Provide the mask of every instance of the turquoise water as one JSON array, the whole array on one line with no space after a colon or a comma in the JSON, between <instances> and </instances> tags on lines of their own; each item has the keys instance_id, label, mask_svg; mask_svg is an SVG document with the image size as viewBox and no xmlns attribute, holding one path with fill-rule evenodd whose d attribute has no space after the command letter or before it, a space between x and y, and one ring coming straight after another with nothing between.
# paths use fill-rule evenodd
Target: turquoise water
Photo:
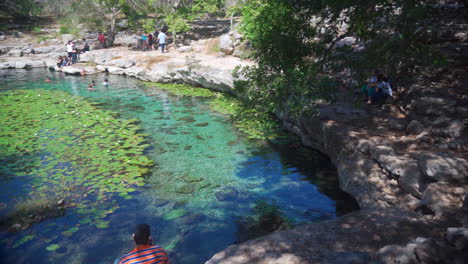
<instances>
[{"instance_id":1,"label":"turquoise water","mask_svg":"<svg viewBox=\"0 0 468 264\"><path fill-rule=\"evenodd\" d=\"M286 140L270 143L248 139L228 122L225 117L210 110L207 105L207 99L171 95L155 87L150 88L135 79L118 76L107 76L103 75L82 77L66 76L57 72L51 73L46 70L9 70L0 72L0 90L43 88L53 90L63 90L99 103L100 108L109 109L119 113L121 119L139 119L144 134L148 134L151 145L146 154L158 164L147 178L145 186L137 188L130 200L114 199L120 208L105 218L111 225L101 230L90 224L79 224L80 215L71 208L64 217L43 221L26 230L15 233L8 233L3 226L0 235L0 257L3 263L112 263L115 258L131 250L133 246L131 235L135 224L144 222L151 225L153 240L168 250L172 263L191 264L203 263L215 253L248 237L242 223L254 213L253 207L261 201L278 206L285 216L295 224L307 223L332 218L355 209L355 202L337 189L336 172L327 158L316 152L303 149L299 144ZM12 201L21 194L25 179L0 176L0 203L7 206L0 207L0 216L4 216L12 205ZM79 225L79 232L66 236L62 232ZM18 247L14 245L27 235L34 237ZM57 244L61 247L55 251L48 251L44 248L51 244ZM91 81L96 79L97 88L91 91L86 88ZM111 85L107 87L100 85L105 78L109 78ZM48 74L54 79L52 83L42 82Z\"/></svg>"}]
</instances>

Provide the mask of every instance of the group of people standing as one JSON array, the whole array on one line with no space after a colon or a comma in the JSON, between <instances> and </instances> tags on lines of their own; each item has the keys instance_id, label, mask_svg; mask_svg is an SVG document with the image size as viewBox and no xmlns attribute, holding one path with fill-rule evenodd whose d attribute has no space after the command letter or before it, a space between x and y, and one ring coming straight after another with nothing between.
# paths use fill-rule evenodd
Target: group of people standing
<instances>
[{"instance_id":1,"label":"group of people standing","mask_svg":"<svg viewBox=\"0 0 468 264\"><path fill-rule=\"evenodd\" d=\"M144 34L146 33L142 33L141 38L141 45L143 50L149 49L156 50L160 47L161 47L161 52L164 53L165 51L166 42L167 36L162 30L157 31L159 32L150 33ZM158 45L155 49L155 43L157 41Z\"/></svg>"},{"instance_id":2,"label":"group of people standing","mask_svg":"<svg viewBox=\"0 0 468 264\"><path fill-rule=\"evenodd\" d=\"M387 77L382 74L377 70L375 70L373 75L368 80L366 84L362 87L362 91L365 96L365 101L367 101L367 104L380 105L384 104L388 97L392 96L393 94L392 88Z\"/></svg>"},{"instance_id":3,"label":"group of people standing","mask_svg":"<svg viewBox=\"0 0 468 264\"><path fill-rule=\"evenodd\" d=\"M72 64L74 64L78 62L80 58L79 59L80 54L89 51L89 45L86 40L87 39L83 39L83 47L82 49L78 49L74 43L72 41L68 41L66 45L66 49L68 56L59 56L58 59L57 66L60 68L64 66L68 66Z\"/></svg>"}]
</instances>

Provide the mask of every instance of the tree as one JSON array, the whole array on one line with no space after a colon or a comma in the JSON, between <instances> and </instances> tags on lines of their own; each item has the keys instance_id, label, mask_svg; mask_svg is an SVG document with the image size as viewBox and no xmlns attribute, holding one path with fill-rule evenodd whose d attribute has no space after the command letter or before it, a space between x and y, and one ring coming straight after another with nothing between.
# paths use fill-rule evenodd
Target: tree
<instances>
[{"instance_id":1,"label":"tree","mask_svg":"<svg viewBox=\"0 0 468 264\"><path fill-rule=\"evenodd\" d=\"M401 79L409 76L422 65L427 65L433 62L436 54L432 45L427 23L432 13L433 1L407 0L326 0L248 0L244 6L241 30L251 43L258 66L245 69L242 74L249 78L249 82L238 82L238 88L243 96L247 105L273 113L279 110L288 109L291 114L300 115L314 110L317 100L333 101L336 97L334 90L336 83L328 77L338 72L348 72L355 80L362 81L374 68L384 70L393 77ZM345 38L356 39L355 45L344 43Z\"/></svg>"},{"instance_id":2,"label":"tree","mask_svg":"<svg viewBox=\"0 0 468 264\"><path fill-rule=\"evenodd\" d=\"M41 8L40 1L34 0L2 0L0 3L0 10L4 12L7 15L11 16L16 19L20 20L29 18L36 14L40 12Z\"/></svg>"}]
</instances>

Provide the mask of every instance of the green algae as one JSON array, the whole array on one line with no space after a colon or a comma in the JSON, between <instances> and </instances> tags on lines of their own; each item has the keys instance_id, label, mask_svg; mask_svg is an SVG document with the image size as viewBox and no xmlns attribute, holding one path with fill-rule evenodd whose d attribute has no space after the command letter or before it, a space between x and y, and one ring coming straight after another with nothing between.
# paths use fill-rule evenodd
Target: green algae
<instances>
[{"instance_id":1,"label":"green algae","mask_svg":"<svg viewBox=\"0 0 468 264\"><path fill-rule=\"evenodd\" d=\"M171 211L163 215L163 219L166 220L171 220L179 218L187 214L188 212L188 211L182 208L178 208L178 209L171 210Z\"/></svg>"},{"instance_id":2,"label":"green algae","mask_svg":"<svg viewBox=\"0 0 468 264\"><path fill-rule=\"evenodd\" d=\"M26 236L25 236L16 242L14 243L13 248L17 248L18 247L35 238L35 235L28 235Z\"/></svg>"},{"instance_id":3,"label":"green algae","mask_svg":"<svg viewBox=\"0 0 468 264\"><path fill-rule=\"evenodd\" d=\"M48 251L54 251L60 248L60 245L56 244L52 244L46 247L47 252Z\"/></svg>"},{"instance_id":4,"label":"green algae","mask_svg":"<svg viewBox=\"0 0 468 264\"><path fill-rule=\"evenodd\" d=\"M190 96L201 97L212 97L216 96L216 92L214 92L204 88L195 87L187 85L182 84L166 83L161 83L145 82L146 85L150 87L156 87L163 90L170 92L171 94L178 95Z\"/></svg>"},{"instance_id":5,"label":"green algae","mask_svg":"<svg viewBox=\"0 0 468 264\"><path fill-rule=\"evenodd\" d=\"M81 214L92 214L93 221L106 216L103 212L109 208L91 209L102 202L108 200L116 193L124 194L124 198L129 199L128 192L135 192L134 186L144 186L143 175L148 173L153 163L143 152L149 145L145 143L145 135L139 134L140 127L136 125L137 120L117 120L114 113L98 109L95 104L64 92L41 90L18 90L1 94L0 99L0 119L3 123L0 127L0 160L5 161L2 171L8 171L17 176L29 175L32 179L32 188L29 193L31 199L48 195L56 199L65 199L67 207L77 206ZM82 198L94 198L88 202L84 202ZM75 232L66 232L71 235Z\"/></svg>"},{"instance_id":6,"label":"green algae","mask_svg":"<svg viewBox=\"0 0 468 264\"><path fill-rule=\"evenodd\" d=\"M253 110L245 110L240 100L234 96L229 94L214 91L204 88L196 87L180 84L168 84L145 82L148 87L155 87L169 92L174 95L201 97L210 98L208 104L211 110L229 116L233 123L233 125L241 131L247 134L249 138L256 139L274 139L281 136L281 131L279 128L278 122L272 117L261 114L261 112ZM190 117L180 118L180 121L191 122L195 121ZM204 126L209 125L206 123L199 123L195 126Z\"/></svg>"}]
</instances>

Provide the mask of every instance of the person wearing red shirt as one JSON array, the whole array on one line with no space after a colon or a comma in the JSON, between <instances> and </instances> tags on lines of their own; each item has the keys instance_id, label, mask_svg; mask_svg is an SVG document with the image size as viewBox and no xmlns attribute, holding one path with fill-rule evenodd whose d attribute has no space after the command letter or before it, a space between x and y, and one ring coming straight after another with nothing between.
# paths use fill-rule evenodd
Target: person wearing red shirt
<instances>
[{"instance_id":1,"label":"person wearing red shirt","mask_svg":"<svg viewBox=\"0 0 468 264\"><path fill-rule=\"evenodd\" d=\"M140 224L136 226L136 230L133 236L136 246L133 250L119 259L117 263L120 264L170 264L167 254L163 248L159 246L152 246L152 241L150 233L150 226L146 224Z\"/></svg>"}]
</instances>

